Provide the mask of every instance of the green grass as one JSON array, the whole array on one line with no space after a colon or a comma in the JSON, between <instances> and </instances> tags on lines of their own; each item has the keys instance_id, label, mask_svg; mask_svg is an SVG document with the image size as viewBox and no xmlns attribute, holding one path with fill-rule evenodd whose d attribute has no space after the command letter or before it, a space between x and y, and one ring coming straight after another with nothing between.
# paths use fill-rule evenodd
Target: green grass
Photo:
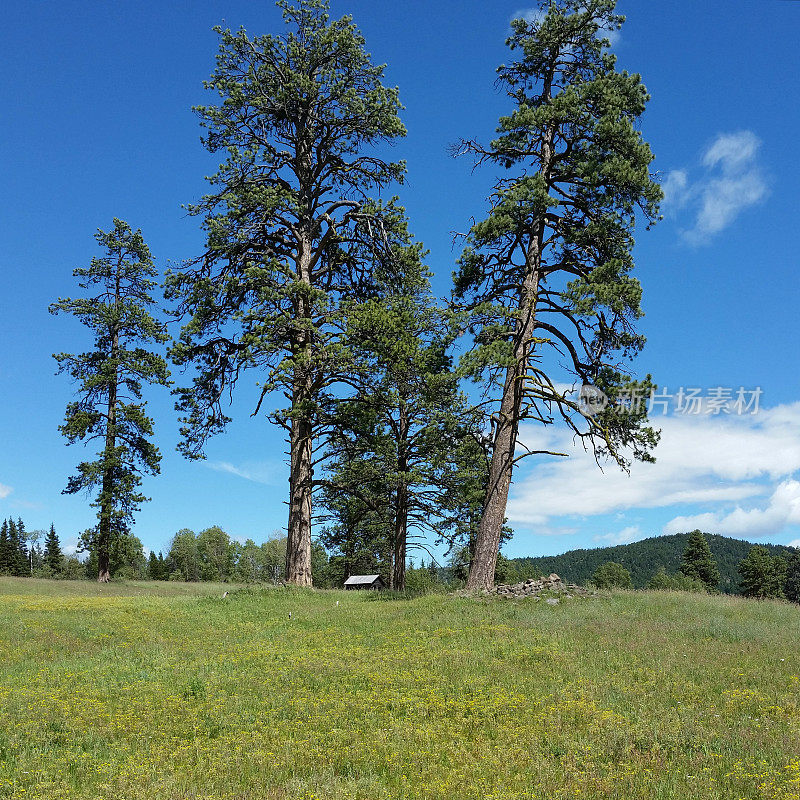
<instances>
[{"instance_id":1,"label":"green grass","mask_svg":"<svg viewBox=\"0 0 800 800\"><path fill-rule=\"evenodd\" d=\"M578 798L702 800L706 798L799 798L800 782L800 608L784 604L677 594L623 593L594 600L573 599L555 607L532 601L467 600L443 595L378 603L370 593L243 590L221 599L221 587L162 584L95 585L0 580L0 798L170 798L326 799L429 798L500 800Z\"/></svg>"}]
</instances>

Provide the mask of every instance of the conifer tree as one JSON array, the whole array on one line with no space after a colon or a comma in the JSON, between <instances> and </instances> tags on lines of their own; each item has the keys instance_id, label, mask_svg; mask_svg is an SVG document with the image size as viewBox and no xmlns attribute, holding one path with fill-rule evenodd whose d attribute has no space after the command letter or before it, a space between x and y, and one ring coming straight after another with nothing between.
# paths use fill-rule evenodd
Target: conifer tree
<instances>
[{"instance_id":1,"label":"conifer tree","mask_svg":"<svg viewBox=\"0 0 800 800\"><path fill-rule=\"evenodd\" d=\"M435 306L421 245L412 241L399 211L391 227L385 226L388 246L383 264L373 272L374 297L344 303L345 328L351 362L347 382L355 391L347 398L332 398L328 432L328 451L334 457L325 486L324 503L339 524L327 530L327 545L343 544L343 537L362 536L368 551L388 552L390 588L404 590L408 546L428 534L451 541L460 534L465 493L482 478L482 457L474 437L478 429L459 388L450 353L454 331L442 309Z\"/></svg>"},{"instance_id":2,"label":"conifer tree","mask_svg":"<svg viewBox=\"0 0 800 800\"><path fill-rule=\"evenodd\" d=\"M687 577L695 579L703 583L709 591L717 591L720 579L720 574L706 537L697 529L690 533L686 548L683 554L680 572Z\"/></svg>"},{"instance_id":3,"label":"conifer tree","mask_svg":"<svg viewBox=\"0 0 800 800\"><path fill-rule=\"evenodd\" d=\"M60 430L70 443L99 441L101 445L96 460L80 463L63 492L69 494L97 491L93 505L98 509L98 524L84 535L85 548L97 553L99 582L110 580L110 555L119 538L128 535L135 512L147 498L139 491L142 473L158 474L161 454L152 442L153 425L141 396L144 384L168 385L168 373L165 358L147 348L167 342L166 327L152 316L156 269L140 230L134 231L125 221L114 219L114 229L108 232L98 230L95 238L105 255L93 258L89 267L74 270L80 287L88 292L87 297L61 299L50 307L51 313L70 313L91 330L94 336L93 350L79 354L55 353L59 373L68 373L77 384L78 399L68 404Z\"/></svg>"},{"instance_id":4,"label":"conifer tree","mask_svg":"<svg viewBox=\"0 0 800 800\"><path fill-rule=\"evenodd\" d=\"M461 151L471 153L479 164L493 164L508 172L496 184L488 217L472 225L455 279L454 303L469 314L466 327L473 337L473 346L462 363L466 372L481 382L495 410L491 417L492 448L488 489L467 588L489 588L493 578L517 448L519 424L525 419L548 423L562 419L586 445L627 469L631 459L649 460L658 435L646 425L645 404L633 404L628 413L615 413L616 401L635 391L646 394L651 386L649 378L637 384L619 359L638 353L645 340L633 328L641 314L639 282L631 276L634 222L640 212L648 222L656 218L661 191L648 172L653 155L636 126L649 97L638 75L618 71L602 32L619 28L624 18L615 13L615 0L542 0L540 18L514 20L508 44L517 57L498 69L498 79L515 107L499 121L498 136L488 147L474 141L462 142ZM605 409L583 415L579 400L556 387L566 381L600 390L611 401Z\"/></svg>"},{"instance_id":5,"label":"conifer tree","mask_svg":"<svg viewBox=\"0 0 800 800\"><path fill-rule=\"evenodd\" d=\"M214 190L191 210L202 218L208 246L201 256L168 279L167 294L187 322L172 352L175 363L198 367L192 388L180 392L178 406L183 415L183 453L201 458L204 441L228 423L222 403L245 370L255 369L261 378L261 400L273 406L272 419L288 431L290 471L286 577L291 584L311 585L311 535L315 440L320 394L340 376L341 327L337 327L341 300L369 286L374 258L384 245L382 214L374 199L381 189L403 177L404 164L384 161L376 147L404 135L397 90L382 85L383 67L372 65L362 37L348 16L331 22L325 0L301 0L297 6L279 1L288 28L284 35L255 36L221 29L216 69L206 86L219 94L221 103L197 108L208 134L203 143L211 153L225 153L225 162L210 180Z\"/></svg>"},{"instance_id":6,"label":"conifer tree","mask_svg":"<svg viewBox=\"0 0 800 800\"><path fill-rule=\"evenodd\" d=\"M24 523L22 519L18 517L17 524L17 546L15 570L15 575L22 577L30 577L31 573L31 566L27 543L27 536Z\"/></svg>"},{"instance_id":7,"label":"conifer tree","mask_svg":"<svg viewBox=\"0 0 800 800\"><path fill-rule=\"evenodd\" d=\"M161 580L161 575L158 557L154 551L151 551L148 560L148 577L152 580Z\"/></svg>"},{"instance_id":8,"label":"conifer tree","mask_svg":"<svg viewBox=\"0 0 800 800\"><path fill-rule=\"evenodd\" d=\"M44 564L55 577L61 573L63 565L63 554L61 549L60 540L52 523L45 539Z\"/></svg>"},{"instance_id":9,"label":"conifer tree","mask_svg":"<svg viewBox=\"0 0 800 800\"><path fill-rule=\"evenodd\" d=\"M750 550L746 558L741 561L738 568L741 578L740 585L742 593L745 597L762 598L778 598L783 596L783 586L786 573L786 560L779 556L772 556L764 546L754 546Z\"/></svg>"},{"instance_id":10,"label":"conifer tree","mask_svg":"<svg viewBox=\"0 0 800 800\"><path fill-rule=\"evenodd\" d=\"M8 520L4 519L0 528L0 575L7 575L12 573L13 569L13 564L11 544L9 538L9 529Z\"/></svg>"},{"instance_id":11,"label":"conifer tree","mask_svg":"<svg viewBox=\"0 0 800 800\"><path fill-rule=\"evenodd\" d=\"M20 519L16 523L13 519L9 519L7 525L7 565L8 574L19 577L30 575L27 553L27 549L24 542L24 525Z\"/></svg>"}]
</instances>

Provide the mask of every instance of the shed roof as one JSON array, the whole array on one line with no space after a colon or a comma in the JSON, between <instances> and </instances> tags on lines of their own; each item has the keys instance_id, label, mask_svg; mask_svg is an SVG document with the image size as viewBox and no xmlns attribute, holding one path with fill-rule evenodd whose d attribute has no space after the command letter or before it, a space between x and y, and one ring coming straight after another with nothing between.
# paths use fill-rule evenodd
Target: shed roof
<instances>
[{"instance_id":1,"label":"shed roof","mask_svg":"<svg viewBox=\"0 0 800 800\"><path fill-rule=\"evenodd\" d=\"M374 583L380 576L376 574L374 575L351 575L344 583L344 585L368 585Z\"/></svg>"}]
</instances>

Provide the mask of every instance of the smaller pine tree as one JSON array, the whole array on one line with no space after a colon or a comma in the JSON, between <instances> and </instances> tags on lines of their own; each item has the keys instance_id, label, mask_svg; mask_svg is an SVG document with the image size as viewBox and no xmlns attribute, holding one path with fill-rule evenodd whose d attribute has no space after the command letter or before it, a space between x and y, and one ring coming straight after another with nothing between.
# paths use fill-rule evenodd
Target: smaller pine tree
<instances>
[{"instance_id":1,"label":"smaller pine tree","mask_svg":"<svg viewBox=\"0 0 800 800\"><path fill-rule=\"evenodd\" d=\"M741 591L744 596L758 598L777 598L783 596L783 586L786 573L786 560L778 556L773 557L764 546L753 546L746 557L738 566L738 570L741 576Z\"/></svg>"},{"instance_id":2,"label":"smaller pine tree","mask_svg":"<svg viewBox=\"0 0 800 800\"><path fill-rule=\"evenodd\" d=\"M22 577L30 577L31 569L27 544L27 537L23 520L19 518L16 525L17 531L17 544L15 556L14 575Z\"/></svg>"},{"instance_id":3,"label":"smaller pine tree","mask_svg":"<svg viewBox=\"0 0 800 800\"><path fill-rule=\"evenodd\" d=\"M688 578L694 579L703 583L709 591L717 591L720 579L720 574L715 560L707 540L701 531L696 529L690 533L688 543L682 557L680 572Z\"/></svg>"},{"instance_id":4,"label":"smaller pine tree","mask_svg":"<svg viewBox=\"0 0 800 800\"><path fill-rule=\"evenodd\" d=\"M158 557L154 551L151 551L148 560L148 577L152 580L161 580L161 571Z\"/></svg>"},{"instance_id":5,"label":"smaller pine tree","mask_svg":"<svg viewBox=\"0 0 800 800\"><path fill-rule=\"evenodd\" d=\"M17 524L13 519L9 519L7 526L8 536L7 540L6 553L4 559L4 567L8 574L15 576L22 574L20 543L20 539Z\"/></svg>"},{"instance_id":6,"label":"smaller pine tree","mask_svg":"<svg viewBox=\"0 0 800 800\"><path fill-rule=\"evenodd\" d=\"M783 592L787 600L796 603L800 603L800 550L796 550L791 555L788 560L784 581Z\"/></svg>"},{"instance_id":7,"label":"smaller pine tree","mask_svg":"<svg viewBox=\"0 0 800 800\"><path fill-rule=\"evenodd\" d=\"M3 520L0 530L0 575L7 574L11 574L12 570L11 553L11 544L9 538L8 520Z\"/></svg>"},{"instance_id":8,"label":"smaller pine tree","mask_svg":"<svg viewBox=\"0 0 800 800\"><path fill-rule=\"evenodd\" d=\"M50 529L46 537L44 554L43 558L45 566L51 571L53 575L58 575L62 572L63 566L63 554L61 550L60 542L52 523Z\"/></svg>"}]
</instances>

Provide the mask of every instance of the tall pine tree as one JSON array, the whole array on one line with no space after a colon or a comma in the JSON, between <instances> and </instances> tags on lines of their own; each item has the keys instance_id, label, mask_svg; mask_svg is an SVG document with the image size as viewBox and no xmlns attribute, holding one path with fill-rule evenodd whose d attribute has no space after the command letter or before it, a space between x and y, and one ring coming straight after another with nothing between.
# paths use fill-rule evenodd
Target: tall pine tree
<instances>
[{"instance_id":1,"label":"tall pine tree","mask_svg":"<svg viewBox=\"0 0 800 800\"><path fill-rule=\"evenodd\" d=\"M464 369L483 384L488 400L495 402L491 422L492 448L488 489L467 587L477 590L492 585L517 448L520 421L531 420L547 423L562 420L600 457L608 456L627 469L631 456L646 461L658 435L646 425L645 405L615 414L615 401L634 390L647 393L651 383L636 384L619 358L636 354L645 341L633 328L641 314L641 285L631 276L634 222L638 212L648 220L656 218L661 191L648 172L653 156L637 127L649 97L638 75L618 71L603 32L619 28L624 18L615 13L615 0L542 0L540 17L514 20L508 44L517 57L498 69L498 80L515 107L499 121L498 136L488 147L473 141L462 142L462 150L473 155L480 164L495 164L506 172L496 184L488 217L471 227L455 279L455 303L469 314L467 326L474 343L463 362ZM579 401L557 387L570 382L599 389L612 401L603 411L583 415Z\"/></svg>"},{"instance_id":2,"label":"tall pine tree","mask_svg":"<svg viewBox=\"0 0 800 800\"><path fill-rule=\"evenodd\" d=\"M168 371L164 358L149 348L167 341L166 327L152 316L157 271L140 230L135 231L125 222L116 218L111 232L98 231L95 238L105 255L93 258L89 267L73 271L88 296L76 299L61 299L50 307L51 313L69 313L90 329L94 337L93 350L81 354L55 354L60 373L66 372L77 384L78 399L67 406L65 420L60 429L70 445L77 441L101 443L96 461L81 462L63 493L97 492L93 506L98 509L98 524L82 536L83 546L97 553L99 582L110 580L110 553L119 538L128 535L135 512L147 498L139 491L142 473L158 474L161 454L152 442L153 425L141 396L144 384L168 385Z\"/></svg>"},{"instance_id":3,"label":"tall pine tree","mask_svg":"<svg viewBox=\"0 0 800 800\"><path fill-rule=\"evenodd\" d=\"M249 37L245 31L218 30L221 39L216 69L206 86L219 94L221 103L197 108L208 134L204 142L209 151L225 153L225 161L210 180L214 190L191 210L202 218L208 245L202 256L168 279L167 296L177 302L176 312L188 320L172 353L175 363L198 367L193 387L181 392L178 405L184 416L184 454L200 458L205 440L228 423L222 403L245 370L255 369L262 378L262 399L273 405L272 419L288 431L290 472L286 579L295 585L311 585L311 536L315 441L320 394L337 379L342 346L339 319L341 300L369 285L375 254L385 245L380 209L373 200L383 187L402 178L405 166L382 159L376 147L404 135L397 90L382 85L383 67L372 65L363 38L348 16L331 22L325 0L301 0L297 6L279 1L287 27L286 34Z\"/></svg>"},{"instance_id":4,"label":"tall pine tree","mask_svg":"<svg viewBox=\"0 0 800 800\"><path fill-rule=\"evenodd\" d=\"M747 597L760 598L778 598L783 596L784 583L787 570L786 560L779 556L773 556L765 547L758 545L751 548L746 558L739 563L738 570L741 577L740 586L742 594Z\"/></svg>"},{"instance_id":5,"label":"tall pine tree","mask_svg":"<svg viewBox=\"0 0 800 800\"><path fill-rule=\"evenodd\" d=\"M788 559L783 589L784 595L787 600L796 603L800 603L800 550L795 550Z\"/></svg>"},{"instance_id":6,"label":"tall pine tree","mask_svg":"<svg viewBox=\"0 0 800 800\"><path fill-rule=\"evenodd\" d=\"M9 519L7 523L7 554L5 558L7 565L6 569L8 574L19 577L30 575L27 551L24 540L24 525L20 519L16 523L13 519Z\"/></svg>"}]
</instances>

